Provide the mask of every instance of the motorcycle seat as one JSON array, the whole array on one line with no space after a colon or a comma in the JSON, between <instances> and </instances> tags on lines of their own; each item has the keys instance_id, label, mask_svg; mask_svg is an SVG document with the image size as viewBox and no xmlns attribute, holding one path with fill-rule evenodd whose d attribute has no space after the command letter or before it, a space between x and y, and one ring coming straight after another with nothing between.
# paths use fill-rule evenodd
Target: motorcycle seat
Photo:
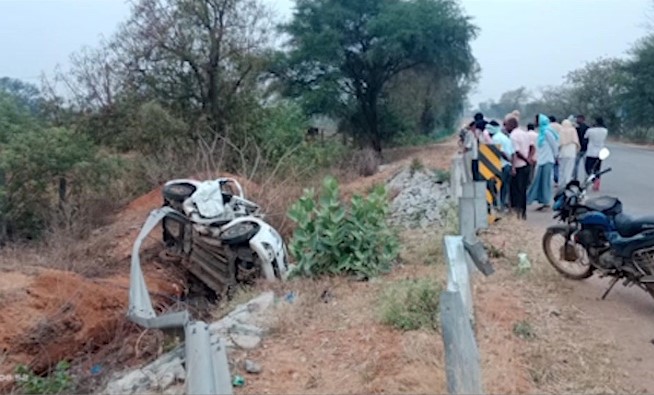
<instances>
[{"instance_id":1,"label":"motorcycle seat","mask_svg":"<svg viewBox=\"0 0 654 395\"><path fill-rule=\"evenodd\" d=\"M582 205L593 211L603 212L605 215L614 216L620 214L622 211L622 205L621 201L617 198L609 196L601 196L593 199L589 199Z\"/></svg>"},{"instance_id":2,"label":"motorcycle seat","mask_svg":"<svg viewBox=\"0 0 654 395\"><path fill-rule=\"evenodd\" d=\"M632 237L642 232L646 231L650 231L654 230L654 216L637 217L635 218L625 214L621 214L615 217L615 225L618 232L622 237Z\"/></svg>"}]
</instances>

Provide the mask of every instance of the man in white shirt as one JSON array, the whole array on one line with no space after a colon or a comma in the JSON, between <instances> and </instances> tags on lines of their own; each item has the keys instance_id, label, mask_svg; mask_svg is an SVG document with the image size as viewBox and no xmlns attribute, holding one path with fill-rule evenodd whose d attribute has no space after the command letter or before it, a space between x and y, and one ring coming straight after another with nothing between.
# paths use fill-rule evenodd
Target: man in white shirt
<instances>
[{"instance_id":1,"label":"man in white shirt","mask_svg":"<svg viewBox=\"0 0 654 395\"><path fill-rule=\"evenodd\" d=\"M501 128L497 122L492 121L487 128L491 137L491 144L500 145L502 156L502 172L501 179L502 183L499 196L500 197L499 202L501 209L509 209L509 195L511 175L511 165L512 157L514 154L513 144L508 136L501 131Z\"/></svg>"},{"instance_id":2,"label":"man in white shirt","mask_svg":"<svg viewBox=\"0 0 654 395\"><path fill-rule=\"evenodd\" d=\"M505 127L510 136L514 153L512 160L510 192L511 207L515 210L519 218L526 220L527 196L527 190L529 183L530 172L533 150L529 135L523 130L518 127L518 121L514 118L509 118L505 123Z\"/></svg>"},{"instance_id":3,"label":"man in white shirt","mask_svg":"<svg viewBox=\"0 0 654 395\"><path fill-rule=\"evenodd\" d=\"M464 156L464 160L466 168L466 179L469 181L476 181L479 179L478 160L478 139L475 122L472 122L469 126L465 136L463 146Z\"/></svg>"},{"instance_id":4,"label":"man in white shirt","mask_svg":"<svg viewBox=\"0 0 654 395\"><path fill-rule=\"evenodd\" d=\"M601 170L601 161L599 158L599 153L602 148L604 148L608 132L604 124L604 121L602 117L597 117L595 120L595 125L586 131L585 136L588 140L585 166L586 174L590 175ZM593 187L593 191L598 191L600 186L600 178L598 177L595 181Z\"/></svg>"}]
</instances>

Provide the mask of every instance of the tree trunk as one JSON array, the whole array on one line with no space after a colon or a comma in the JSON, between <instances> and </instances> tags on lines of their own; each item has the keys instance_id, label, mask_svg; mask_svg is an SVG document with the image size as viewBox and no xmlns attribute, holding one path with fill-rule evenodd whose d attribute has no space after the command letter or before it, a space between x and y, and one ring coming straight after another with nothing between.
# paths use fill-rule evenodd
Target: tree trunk
<instances>
[{"instance_id":1,"label":"tree trunk","mask_svg":"<svg viewBox=\"0 0 654 395\"><path fill-rule=\"evenodd\" d=\"M378 95L375 90L372 89L367 92L367 100L363 107L365 108L364 113L365 118L368 125L368 131L372 147L378 154L381 158L382 148L382 140L379 128L378 105Z\"/></svg>"},{"instance_id":2,"label":"tree trunk","mask_svg":"<svg viewBox=\"0 0 654 395\"><path fill-rule=\"evenodd\" d=\"M58 195L59 193L59 205L62 210L66 201L67 187L67 182L65 178L66 177L60 177L59 180Z\"/></svg>"}]
</instances>

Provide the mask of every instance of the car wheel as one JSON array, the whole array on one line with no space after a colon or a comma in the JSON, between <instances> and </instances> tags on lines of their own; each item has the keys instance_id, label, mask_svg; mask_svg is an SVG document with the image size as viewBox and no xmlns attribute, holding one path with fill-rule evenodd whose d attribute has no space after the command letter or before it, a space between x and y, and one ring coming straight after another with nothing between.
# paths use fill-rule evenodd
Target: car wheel
<instances>
[{"instance_id":1,"label":"car wheel","mask_svg":"<svg viewBox=\"0 0 654 395\"><path fill-rule=\"evenodd\" d=\"M187 183L176 183L174 184L166 185L163 189L163 196L166 201L183 202L188 198L195 192L196 188L194 185Z\"/></svg>"},{"instance_id":2,"label":"car wheel","mask_svg":"<svg viewBox=\"0 0 654 395\"><path fill-rule=\"evenodd\" d=\"M259 231L259 227L256 223L246 222L242 222L231 227L225 230L220 236L221 240L226 244L231 245L246 243L248 241Z\"/></svg>"}]
</instances>

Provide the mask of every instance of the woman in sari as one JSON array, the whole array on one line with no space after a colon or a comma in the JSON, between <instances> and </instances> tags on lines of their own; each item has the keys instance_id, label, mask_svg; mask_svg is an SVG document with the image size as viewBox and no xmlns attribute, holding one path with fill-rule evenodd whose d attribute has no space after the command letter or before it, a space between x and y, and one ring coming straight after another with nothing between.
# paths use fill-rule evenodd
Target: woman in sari
<instances>
[{"instance_id":1,"label":"woman in sari","mask_svg":"<svg viewBox=\"0 0 654 395\"><path fill-rule=\"evenodd\" d=\"M536 144L537 160L537 166L535 176L532 184L528 192L528 204L538 201L542 205L536 210L540 211L549 207L552 199L553 167L558 154L559 142L559 136L551 127L549 118L543 114L539 114L536 119L538 130L538 136Z\"/></svg>"}]
</instances>

